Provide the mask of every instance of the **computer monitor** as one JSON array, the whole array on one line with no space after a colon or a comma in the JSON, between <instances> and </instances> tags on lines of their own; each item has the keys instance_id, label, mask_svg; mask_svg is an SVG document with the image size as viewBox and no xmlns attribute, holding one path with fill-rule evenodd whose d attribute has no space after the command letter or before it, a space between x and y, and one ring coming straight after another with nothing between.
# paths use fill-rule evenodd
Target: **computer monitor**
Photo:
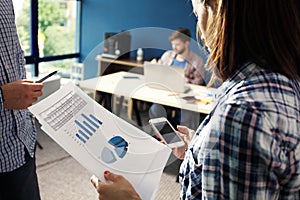
<instances>
[{"instance_id":1,"label":"computer monitor","mask_svg":"<svg viewBox=\"0 0 300 200\"><path fill-rule=\"evenodd\" d=\"M104 33L104 40L105 38L104 44L104 48L102 56L107 57L116 58L128 58L130 57L131 37L130 33L126 31L123 31L118 33L114 32L108 32Z\"/></svg>"}]
</instances>

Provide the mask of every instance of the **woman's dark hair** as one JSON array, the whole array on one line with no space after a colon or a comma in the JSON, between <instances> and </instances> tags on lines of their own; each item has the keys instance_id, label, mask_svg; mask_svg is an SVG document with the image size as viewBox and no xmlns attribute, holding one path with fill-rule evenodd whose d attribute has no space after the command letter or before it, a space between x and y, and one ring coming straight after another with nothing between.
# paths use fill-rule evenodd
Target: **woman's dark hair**
<instances>
[{"instance_id":1,"label":"woman's dark hair","mask_svg":"<svg viewBox=\"0 0 300 200\"><path fill-rule=\"evenodd\" d=\"M208 28L208 32L207 36L209 41L211 53L208 62L208 66L213 71L215 76L224 80L228 78L232 72L239 68L244 63L250 61L255 63L268 70L283 74L292 79L300 79L300 39L299 0L216 0L217 6L216 15Z\"/></svg>"}]
</instances>

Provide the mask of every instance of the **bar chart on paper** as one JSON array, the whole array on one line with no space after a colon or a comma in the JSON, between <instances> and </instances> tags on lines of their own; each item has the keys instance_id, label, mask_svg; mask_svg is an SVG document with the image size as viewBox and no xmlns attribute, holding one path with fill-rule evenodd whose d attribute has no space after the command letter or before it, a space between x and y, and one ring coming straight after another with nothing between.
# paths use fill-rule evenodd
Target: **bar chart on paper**
<instances>
[{"instance_id":1,"label":"bar chart on paper","mask_svg":"<svg viewBox=\"0 0 300 200\"><path fill-rule=\"evenodd\" d=\"M80 128L76 134L75 135L78 139L84 143L86 143L87 140L95 133L96 133L97 129L99 129L103 122L95 117L95 116L91 114L90 113L88 117L86 114L81 113L81 116L86 120L84 120L81 122L77 120L74 120L74 123Z\"/></svg>"},{"instance_id":2,"label":"bar chart on paper","mask_svg":"<svg viewBox=\"0 0 300 200\"><path fill-rule=\"evenodd\" d=\"M41 128L56 142L61 146L73 157L87 169L98 177L103 181L105 181L103 174L106 169L120 174L127 178L138 191L142 198L154 197L162 172L171 152L171 150L141 130L108 111L92 99L75 85L71 83L64 86L53 94L32 106L29 109L36 117L41 125ZM147 187L140 187L146 185Z\"/></svg>"},{"instance_id":3,"label":"bar chart on paper","mask_svg":"<svg viewBox=\"0 0 300 200\"><path fill-rule=\"evenodd\" d=\"M91 113L83 113L84 109L83 109L87 104L87 102L77 94L71 91L65 95L62 99L50 106L46 109L40 114L47 124L48 124L56 131L60 129L68 123L70 123L69 129L63 129L65 134L69 135L73 139L77 141L77 143L84 147L88 152L96 156L97 159L99 159L108 164L116 162L118 158L122 159L126 155L128 148L128 142L122 137L118 135L111 137L104 145L101 151L94 148L89 145L88 142L99 130L103 124L103 121L98 117ZM106 141L102 138L98 139L102 141ZM100 142L97 146L100 148ZM72 119L72 122L68 122Z\"/></svg>"}]
</instances>

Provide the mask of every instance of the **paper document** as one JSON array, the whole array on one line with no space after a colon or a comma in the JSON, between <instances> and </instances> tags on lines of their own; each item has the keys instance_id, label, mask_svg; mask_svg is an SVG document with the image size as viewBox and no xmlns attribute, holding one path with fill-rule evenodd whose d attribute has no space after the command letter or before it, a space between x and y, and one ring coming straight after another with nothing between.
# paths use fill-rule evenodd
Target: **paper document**
<instances>
[{"instance_id":1,"label":"paper document","mask_svg":"<svg viewBox=\"0 0 300 200\"><path fill-rule=\"evenodd\" d=\"M162 144L153 138L148 134L130 124L108 111L96 102L71 82L70 82L54 93L28 109L35 115L41 125L42 130L44 131L73 157L93 174L94 174L104 182L103 172L106 170L123 175L126 179L130 181L139 194L142 199L154 199L157 188L159 184L161 175L171 152L167 146Z\"/></svg>"}]
</instances>

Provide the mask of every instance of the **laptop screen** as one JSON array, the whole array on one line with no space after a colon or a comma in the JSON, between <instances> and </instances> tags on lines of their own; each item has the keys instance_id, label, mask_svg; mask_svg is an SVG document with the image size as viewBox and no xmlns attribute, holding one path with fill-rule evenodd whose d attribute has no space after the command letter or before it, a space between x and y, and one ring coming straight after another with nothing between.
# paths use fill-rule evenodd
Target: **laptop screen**
<instances>
[{"instance_id":1,"label":"laptop screen","mask_svg":"<svg viewBox=\"0 0 300 200\"><path fill-rule=\"evenodd\" d=\"M171 92L180 93L184 93L186 90L186 83L183 72L183 69L179 67L175 67L167 65L160 64L148 62L144 62L144 70L145 82L147 86L159 89L167 90Z\"/></svg>"}]
</instances>

